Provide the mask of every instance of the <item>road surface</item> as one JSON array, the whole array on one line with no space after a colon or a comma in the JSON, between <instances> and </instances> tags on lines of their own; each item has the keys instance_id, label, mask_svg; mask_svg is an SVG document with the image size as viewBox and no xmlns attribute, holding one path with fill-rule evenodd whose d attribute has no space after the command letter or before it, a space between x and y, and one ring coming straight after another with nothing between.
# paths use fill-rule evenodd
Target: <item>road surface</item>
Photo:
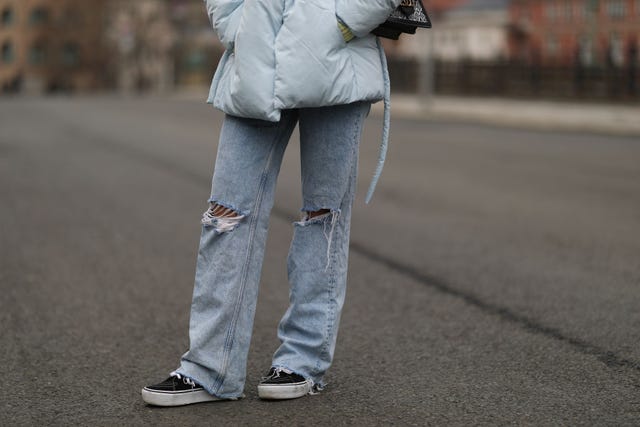
<instances>
[{"instance_id":1,"label":"road surface","mask_svg":"<svg viewBox=\"0 0 640 427\"><path fill-rule=\"evenodd\" d=\"M164 379L188 346L188 317L201 215L206 206L221 114L203 103L171 98L122 98L106 97L0 99L0 359L4 365L0 408L4 425L497 425L640 425L640 140L629 137L535 131L479 125L394 118L388 162L372 204L364 205L364 195L376 162L381 120L373 114L367 121L361 153L359 190L354 211L348 292L334 365L327 378L329 385L320 395L284 402L258 401L255 388L277 345L276 326L287 305L286 256L293 226L301 208L297 140L292 139L281 173L265 261L244 400L166 409L147 407L140 400L140 387Z\"/></svg>"}]
</instances>

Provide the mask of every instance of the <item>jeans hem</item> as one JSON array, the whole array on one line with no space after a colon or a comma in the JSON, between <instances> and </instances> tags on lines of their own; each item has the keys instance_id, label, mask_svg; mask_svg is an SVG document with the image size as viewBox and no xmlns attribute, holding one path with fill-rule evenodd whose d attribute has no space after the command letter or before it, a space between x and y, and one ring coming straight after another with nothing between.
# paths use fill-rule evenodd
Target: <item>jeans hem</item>
<instances>
[{"instance_id":1,"label":"jeans hem","mask_svg":"<svg viewBox=\"0 0 640 427\"><path fill-rule=\"evenodd\" d=\"M180 367L173 372L190 379L201 386L211 395L221 399L240 399L243 395L242 390L238 393L220 393L219 387L215 387L215 384L202 380L208 376L211 376L206 368L196 365L189 361L183 360ZM194 366L185 366L185 362L189 364Z\"/></svg>"},{"instance_id":2,"label":"jeans hem","mask_svg":"<svg viewBox=\"0 0 640 427\"><path fill-rule=\"evenodd\" d=\"M322 379L314 380L313 376L305 374L301 371L295 369L291 369L289 366L282 364L272 364L272 368L278 369L282 369L303 377L306 380L311 382L311 387L312 391L318 392L325 388L326 385Z\"/></svg>"}]
</instances>

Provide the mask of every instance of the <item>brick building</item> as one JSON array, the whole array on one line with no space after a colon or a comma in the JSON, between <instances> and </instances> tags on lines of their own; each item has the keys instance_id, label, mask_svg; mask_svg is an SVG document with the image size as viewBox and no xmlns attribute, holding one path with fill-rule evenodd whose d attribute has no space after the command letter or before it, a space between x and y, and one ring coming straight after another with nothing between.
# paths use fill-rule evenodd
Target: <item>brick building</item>
<instances>
[{"instance_id":1,"label":"brick building","mask_svg":"<svg viewBox=\"0 0 640 427\"><path fill-rule=\"evenodd\" d=\"M166 0L109 0L106 11L107 23L105 32L106 38L114 51L109 67L115 74L115 84L122 92L147 91L163 91L173 88L175 80L174 71L174 46L176 42L176 32L171 19L171 12L170 3ZM194 2L200 5L203 2Z\"/></svg>"},{"instance_id":2,"label":"brick building","mask_svg":"<svg viewBox=\"0 0 640 427\"><path fill-rule=\"evenodd\" d=\"M423 3L434 26L434 30L419 29L415 35L404 35L400 36L399 40L382 39L383 44L388 57L392 60L395 58L416 58L423 57L430 54L433 49L432 42L433 33L440 30L441 26L446 14L468 0L422 0Z\"/></svg>"},{"instance_id":3,"label":"brick building","mask_svg":"<svg viewBox=\"0 0 640 427\"><path fill-rule=\"evenodd\" d=\"M442 61L475 61L479 62L503 60L507 55L507 43L509 31L508 10L509 0L468 0L442 14L435 31L428 35L433 38L433 58Z\"/></svg>"},{"instance_id":4,"label":"brick building","mask_svg":"<svg viewBox=\"0 0 640 427\"><path fill-rule=\"evenodd\" d=\"M624 67L638 60L638 38L640 34L640 0L512 0L510 8L511 31L509 45L510 58L520 62L535 63L542 65L571 65Z\"/></svg>"},{"instance_id":5,"label":"brick building","mask_svg":"<svg viewBox=\"0 0 640 427\"><path fill-rule=\"evenodd\" d=\"M98 88L104 85L103 78L104 63L103 22L102 13L105 0L58 0L54 2L43 0L0 0L0 93L25 91L38 93L62 90L85 90Z\"/></svg>"},{"instance_id":6,"label":"brick building","mask_svg":"<svg viewBox=\"0 0 640 427\"><path fill-rule=\"evenodd\" d=\"M200 1L182 0L170 0L172 21L177 34L175 51L176 85L181 86L208 86L219 59L223 52L224 48L217 38L209 21L204 3Z\"/></svg>"}]
</instances>

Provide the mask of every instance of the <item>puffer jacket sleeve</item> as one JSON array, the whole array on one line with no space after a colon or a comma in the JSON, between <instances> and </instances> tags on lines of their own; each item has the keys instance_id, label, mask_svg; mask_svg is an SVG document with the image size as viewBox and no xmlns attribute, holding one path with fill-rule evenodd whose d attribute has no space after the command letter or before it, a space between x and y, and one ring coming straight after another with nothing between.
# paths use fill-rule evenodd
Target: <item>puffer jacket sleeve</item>
<instances>
[{"instance_id":1,"label":"puffer jacket sleeve","mask_svg":"<svg viewBox=\"0 0 640 427\"><path fill-rule=\"evenodd\" d=\"M217 34L220 41L227 50L232 50L242 11L244 0L204 0L209 18L212 25Z\"/></svg>"},{"instance_id":2,"label":"puffer jacket sleeve","mask_svg":"<svg viewBox=\"0 0 640 427\"><path fill-rule=\"evenodd\" d=\"M336 0L336 13L339 19L341 20L351 29L352 33L358 37L362 37L366 35L387 19L387 18L400 3L402 0Z\"/></svg>"}]
</instances>

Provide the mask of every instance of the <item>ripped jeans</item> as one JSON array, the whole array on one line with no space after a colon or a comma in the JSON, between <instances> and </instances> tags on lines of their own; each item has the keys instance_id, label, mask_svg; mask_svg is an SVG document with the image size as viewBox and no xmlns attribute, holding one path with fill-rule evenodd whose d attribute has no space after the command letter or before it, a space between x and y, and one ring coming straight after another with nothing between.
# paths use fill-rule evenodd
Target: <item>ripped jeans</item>
<instances>
[{"instance_id":1,"label":"ripped jeans","mask_svg":"<svg viewBox=\"0 0 640 427\"><path fill-rule=\"evenodd\" d=\"M317 390L323 387L323 377L333 358L340 315L345 297L351 212L356 183L359 144L364 120L370 109L369 101L328 107L284 110L278 123L227 116L222 126L210 200L212 207L204 216L197 262L189 331L190 348L183 356L176 372L199 383L210 393L222 398L242 396L245 381L247 358L252 331L270 212L273 205L276 182L285 149L297 122L300 130L303 212L327 212L295 223L287 264L290 287L290 304L278 327L278 338L282 343L273 356L272 366L287 369L312 381ZM225 215L216 215L224 208Z\"/></svg>"}]
</instances>

